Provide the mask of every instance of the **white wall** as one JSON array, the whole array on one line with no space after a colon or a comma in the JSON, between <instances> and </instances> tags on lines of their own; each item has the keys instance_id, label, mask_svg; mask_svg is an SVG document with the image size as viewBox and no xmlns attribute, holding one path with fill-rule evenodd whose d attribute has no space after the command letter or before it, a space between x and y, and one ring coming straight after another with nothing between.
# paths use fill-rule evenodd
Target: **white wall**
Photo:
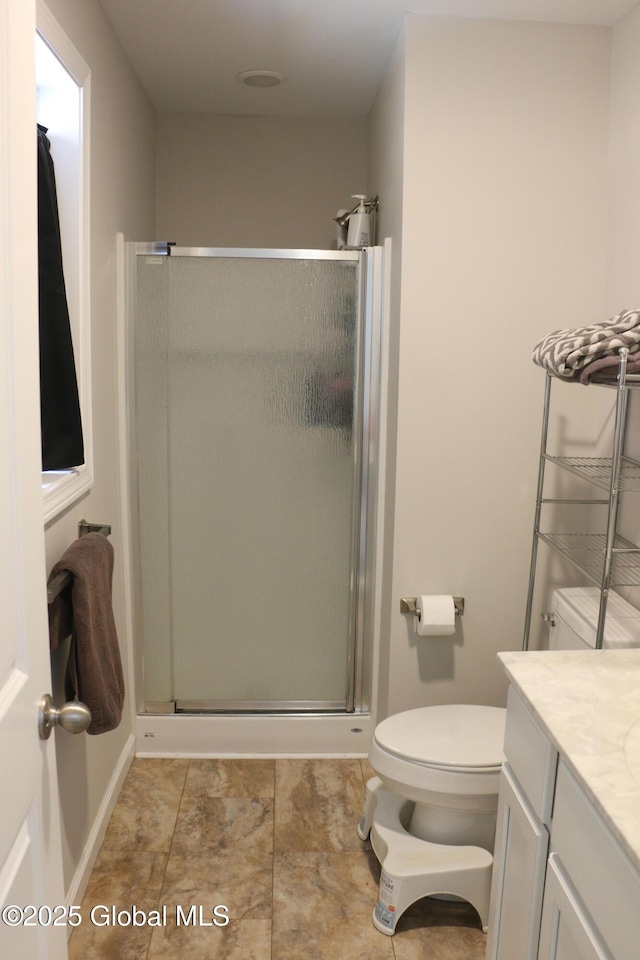
<instances>
[{"instance_id":1,"label":"white wall","mask_svg":"<svg viewBox=\"0 0 640 960\"><path fill-rule=\"evenodd\" d=\"M635 308L640 302L640 272L638 268L640 249L640 192L638 185L640 164L640 5L615 26L613 37L612 85L611 98L611 124L608 269L607 276L607 309L615 313L624 308Z\"/></svg>"},{"instance_id":2,"label":"white wall","mask_svg":"<svg viewBox=\"0 0 640 960\"><path fill-rule=\"evenodd\" d=\"M114 611L126 669L131 640L125 629L119 495L116 376L116 233L121 230L133 238L154 236L154 173L155 113L114 36L97 0L86 0L81 5L71 0L46 0L50 10L91 69L91 273L93 422L95 483L90 493L50 525L45 533L48 569L77 536L77 523L83 516L91 522L112 523L116 559L114 575ZM65 886L69 889L96 821L103 798L132 731L128 700L123 720L117 731L97 736L55 734L61 801ZM131 690L131 678L126 676L127 687Z\"/></svg>"},{"instance_id":3,"label":"white wall","mask_svg":"<svg viewBox=\"0 0 640 960\"><path fill-rule=\"evenodd\" d=\"M640 34L640 5L615 26L613 37L613 57L611 107L609 239L607 281L607 315L613 315L624 309L640 309ZM620 516L622 532L635 543L640 542L640 503L636 494L623 496ZM627 432L629 453L640 459L640 395L631 394L629 422ZM633 604L640 607L640 589L622 591Z\"/></svg>"},{"instance_id":4,"label":"white wall","mask_svg":"<svg viewBox=\"0 0 640 960\"><path fill-rule=\"evenodd\" d=\"M175 242L182 246L208 246L335 249L336 227L333 219L338 209L353 206L352 194L367 192L367 120L210 115L168 116L158 118L157 175L157 238Z\"/></svg>"},{"instance_id":5,"label":"white wall","mask_svg":"<svg viewBox=\"0 0 640 960\"><path fill-rule=\"evenodd\" d=\"M603 314L605 275L608 123L611 32L603 28L407 16L406 24L401 294L399 341L397 451L389 662L380 669L388 672L388 712L437 702L503 703L505 686L494 654L521 646L537 471L543 375L530 361L532 346L548 330L598 321ZM465 596L466 608L455 638L416 642L409 619L399 614L399 599L421 593L450 593Z\"/></svg>"},{"instance_id":6,"label":"white wall","mask_svg":"<svg viewBox=\"0 0 640 960\"><path fill-rule=\"evenodd\" d=\"M395 457L397 416L399 345L401 307L401 284L404 145L405 62L404 29L400 34L384 81L378 93L369 118L369 175L370 193L380 197L378 236L380 242L385 238L391 238L391 264L386 264L386 275L391 281L389 290L385 291L385 299L388 304L388 330L384 331L383 342L387 353L383 371L391 372L382 387L386 409L381 420L381 429L385 431L384 523L379 535L384 546L381 558L381 607L377 696L378 711L382 717L387 711L392 605L394 512L396 465Z\"/></svg>"},{"instance_id":7,"label":"white wall","mask_svg":"<svg viewBox=\"0 0 640 960\"><path fill-rule=\"evenodd\" d=\"M395 262L400 263L402 218L403 210L404 126L405 80L405 38L403 29L399 35L384 81L379 90L368 121L368 157L370 190L373 195L379 194L378 239L390 236L396 240L394 254Z\"/></svg>"}]
</instances>

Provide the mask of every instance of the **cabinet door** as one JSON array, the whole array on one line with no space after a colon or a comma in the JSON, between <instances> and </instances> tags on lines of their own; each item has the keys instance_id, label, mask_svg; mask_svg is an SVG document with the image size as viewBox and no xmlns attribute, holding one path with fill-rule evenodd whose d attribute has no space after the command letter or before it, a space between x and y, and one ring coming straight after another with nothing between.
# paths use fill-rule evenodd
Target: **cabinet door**
<instances>
[{"instance_id":1,"label":"cabinet door","mask_svg":"<svg viewBox=\"0 0 640 960\"><path fill-rule=\"evenodd\" d=\"M544 878L549 839L548 833L531 808L513 775L508 763L504 763L501 776L487 948L487 960L536 960Z\"/></svg>"},{"instance_id":2,"label":"cabinet door","mask_svg":"<svg viewBox=\"0 0 640 960\"><path fill-rule=\"evenodd\" d=\"M565 875L560 860L556 854L551 854L548 865L545 888L538 960L612 960L612 956L603 944L600 937Z\"/></svg>"}]
</instances>

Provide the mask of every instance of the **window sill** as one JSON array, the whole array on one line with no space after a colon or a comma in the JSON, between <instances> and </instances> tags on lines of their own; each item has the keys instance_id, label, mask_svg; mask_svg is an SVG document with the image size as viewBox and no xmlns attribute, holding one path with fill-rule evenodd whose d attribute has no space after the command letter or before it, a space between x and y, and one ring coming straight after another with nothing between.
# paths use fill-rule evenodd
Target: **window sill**
<instances>
[{"instance_id":1,"label":"window sill","mask_svg":"<svg viewBox=\"0 0 640 960\"><path fill-rule=\"evenodd\" d=\"M91 488L93 481L92 472L86 464L79 467L63 471L48 471L42 473L42 484L44 515L45 524L49 523L70 506Z\"/></svg>"}]
</instances>

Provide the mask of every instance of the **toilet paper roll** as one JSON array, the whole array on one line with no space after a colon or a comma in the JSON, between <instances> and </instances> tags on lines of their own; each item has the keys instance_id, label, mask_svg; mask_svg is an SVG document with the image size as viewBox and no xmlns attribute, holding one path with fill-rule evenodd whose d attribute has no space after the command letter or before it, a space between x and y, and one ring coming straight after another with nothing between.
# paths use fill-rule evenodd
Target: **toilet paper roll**
<instances>
[{"instance_id":1,"label":"toilet paper roll","mask_svg":"<svg viewBox=\"0 0 640 960\"><path fill-rule=\"evenodd\" d=\"M416 598L416 631L419 636L447 636L455 633L455 607L452 595L421 595Z\"/></svg>"}]
</instances>

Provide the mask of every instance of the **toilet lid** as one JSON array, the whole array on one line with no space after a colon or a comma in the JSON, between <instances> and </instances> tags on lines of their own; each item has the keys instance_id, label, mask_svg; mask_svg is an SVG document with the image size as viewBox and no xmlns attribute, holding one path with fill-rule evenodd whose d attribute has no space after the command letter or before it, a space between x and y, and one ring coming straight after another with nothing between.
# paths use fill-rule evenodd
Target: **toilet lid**
<instances>
[{"instance_id":1,"label":"toilet lid","mask_svg":"<svg viewBox=\"0 0 640 960\"><path fill-rule=\"evenodd\" d=\"M501 766L504 758L503 749L506 709L473 705L444 705L413 709L394 715L381 722L375 729L374 739L382 749L403 759L436 767L451 767L479 770Z\"/></svg>"}]
</instances>

